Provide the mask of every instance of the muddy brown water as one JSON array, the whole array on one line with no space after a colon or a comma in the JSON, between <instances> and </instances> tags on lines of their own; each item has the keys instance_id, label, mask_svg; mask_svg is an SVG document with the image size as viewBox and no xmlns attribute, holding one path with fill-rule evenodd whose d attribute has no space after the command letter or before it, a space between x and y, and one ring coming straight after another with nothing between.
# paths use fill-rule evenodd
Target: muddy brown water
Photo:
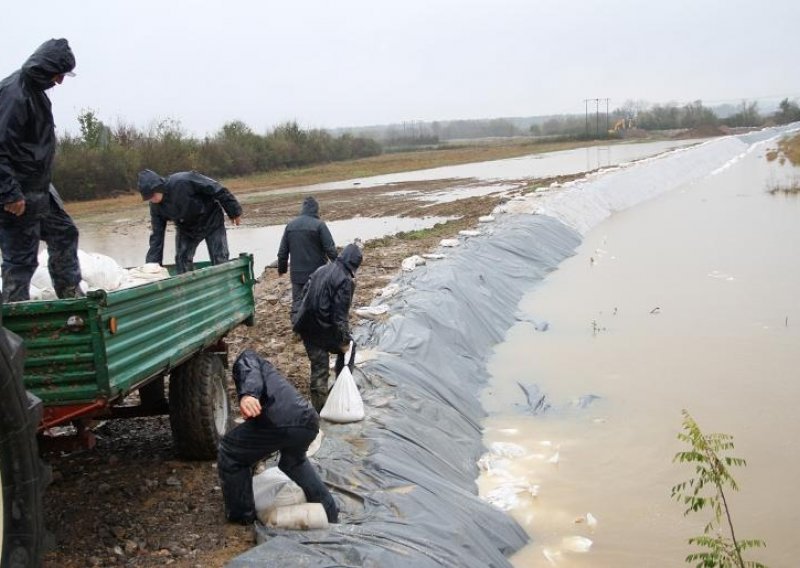
<instances>
[{"instance_id":1,"label":"muddy brown water","mask_svg":"<svg viewBox=\"0 0 800 568\"><path fill-rule=\"evenodd\" d=\"M481 477L478 484L484 497L507 483L518 484L512 512L534 540L512 559L514 566L612 567L681 566L690 550L686 539L701 534L709 514L682 515L683 508L670 498L670 486L693 475L692 467L671 463L675 453L685 448L676 438L681 426L681 409L687 409L705 432L723 432L734 436L734 456L747 459L747 467L732 470L741 490L728 494L738 538L763 538L768 546L747 556L773 567L799 565L800 543L796 537L800 515L800 447L796 440L800 427L796 408L800 390L800 198L769 195L768 186L787 174L765 161L763 149L752 153L717 174L615 215L591 230L577 252L520 302L521 318L550 324L546 331L537 331L531 322L520 322L509 330L505 342L497 346L490 362L491 382L483 397L490 416L485 425L486 447L497 442L518 444L525 452L507 460L499 470ZM521 385L545 398L551 409L535 416L526 411ZM588 394L599 397L582 408Z\"/></svg>"}]
</instances>

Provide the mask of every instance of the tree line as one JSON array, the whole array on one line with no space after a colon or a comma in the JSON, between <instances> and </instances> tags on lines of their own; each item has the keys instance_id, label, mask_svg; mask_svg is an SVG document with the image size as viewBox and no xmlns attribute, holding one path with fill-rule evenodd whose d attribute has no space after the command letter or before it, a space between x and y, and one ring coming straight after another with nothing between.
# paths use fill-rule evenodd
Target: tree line
<instances>
[{"instance_id":1,"label":"tree line","mask_svg":"<svg viewBox=\"0 0 800 568\"><path fill-rule=\"evenodd\" d=\"M186 135L179 122L171 119L163 120L145 132L124 123L112 128L103 123L94 111L86 110L78 117L80 135L63 135L58 143L53 182L65 200L86 200L118 195L136 190L137 173L143 169L150 169L164 175L178 171L195 170L215 178L230 177L377 155L382 152L381 145L373 139L343 134L336 137L321 129L304 130L295 122L285 122L264 135L257 134L242 121L229 122L213 135L200 139Z\"/></svg>"},{"instance_id":2,"label":"tree line","mask_svg":"<svg viewBox=\"0 0 800 568\"><path fill-rule=\"evenodd\" d=\"M744 101L730 113L723 117L699 100L685 104L649 104L630 100L613 111L545 117L510 118L424 122L416 121L401 124L329 131L318 129L304 130L295 122L285 122L264 135L257 134L242 121L229 122L213 135L200 139L186 135L178 121L166 119L144 131L124 124L111 128L104 124L92 110L83 111L79 117L80 135L60 138L53 182L66 200L85 200L111 196L135 190L136 174L145 167L164 175L178 171L195 170L216 178L233 177L315 164L373 156L386 152L438 146L442 142L460 139L525 136L543 140L615 138L632 128L644 130L678 130L726 127L758 127L800 121L800 105L785 98L774 113L764 114L759 112L757 103Z\"/></svg>"},{"instance_id":3,"label":"tree line","mask_svg":"<svg viewBox=\"0 0 800 568\"><path fill-rule=\"evenodd\" d=\"M757 103L744 101L729 115L721 117L711 108L706 106L700 100L681 105L673 104L664 104L648 105L642 102L628 101L622 106L608 113L589 112L585 115L568 115L550 118L539 124L531 125L529 132L535 136L589 138L616 136L623 130L633 127L647 131L656 130L671 130L694 129L705 127L761 127L800 121L800 106L787 98L780 102L776 111L765 115L759 112ZM619 124L623 125L620 130L613 127Z\"/></svg>"}]
</instances>

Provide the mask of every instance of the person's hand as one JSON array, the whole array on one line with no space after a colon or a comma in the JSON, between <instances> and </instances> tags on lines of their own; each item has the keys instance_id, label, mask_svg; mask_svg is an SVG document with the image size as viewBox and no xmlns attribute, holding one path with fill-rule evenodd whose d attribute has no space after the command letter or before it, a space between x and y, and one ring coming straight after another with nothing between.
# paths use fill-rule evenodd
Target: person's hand
<instances>
[{"instance_id":1,"label":"person's hand","mask_svg":"<svg viewBox=\"0 0 800 568\"><path fill-rule=\"evenodd\" d=\"M249 395L244 395L240 401L240 410L242 415L247 419L256 417L261 414L262 408L259 400L254 397Z\"/></svg>"},{"instance_id":2,"label":"person's hand","mask_svg":"<svg viewBox=\"0 0 800 568\"><path fill-rule=\"evenodd\" d=\"M20 216L24 214L26 205L26 203L24 199L17 200L19 201L4 204L4 210L16 216Z\"/></svg>"},{"instance_id":3,"label":"person's hand","mask_svg":"<svg viewBox=\"0 0 800 568\"><path fill-rule=\"evenodd\" d=\"M239 216L235 217L234 217L231 219L233 224L236 226L239 226L241 217Z\"/></svg>"},{"instance_id":4,"label":"person's hand","mask_svg":"<svg viewBox=\"0 0 800 568\"><path fill-rule=\"evenodd\" d=\"M340 346L340 352L345 355L350 348L350 344L349 342Z\"/></svg>"}]
</instances>

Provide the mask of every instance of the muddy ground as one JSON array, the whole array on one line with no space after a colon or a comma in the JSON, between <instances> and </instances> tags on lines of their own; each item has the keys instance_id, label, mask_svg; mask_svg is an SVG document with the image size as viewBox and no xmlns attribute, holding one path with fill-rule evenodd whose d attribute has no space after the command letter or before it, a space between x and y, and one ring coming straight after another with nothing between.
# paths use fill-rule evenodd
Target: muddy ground
<instances>
[{"instance_id":1,"label":"muddy ground","mask_svg":"<svg viewBox=\"0 0 800 568\"><path fill-rule=\"evenodd\" d=\"M178 460L173 449L168 417L108 421L94 429L98 444L91 450L49 452L44 456L53 468L53 481L46 494L46 523L53 536L52 548L45 560L46 567L133 566L219 567L253 545L252 529L225 522L215 463L207 462L186 462ZM316 193L324 220L351 219L356 213L367 218L391 215L459 217L432 229L365 242L364 262L358 273L354 307L369 305L380 289L399 273L401 261L410 255L433 251L441 239L456 236L459 230L476 226L478 217L489 213L505 196L476 197L448 203L431 205L400 192L390 193L387 188L354 187L346 190ZM274 269L267 268L256 284L256 326L239 328L228 337L231 361L245 347L255 348L296 384L301 393L308 394L308 363L301 343L293 339L289 324L290 283L287 276L279 277ZM295 193L260 194L258 198L238 189L245 204L244 225L256 226L283 224L297 214L303 196ZM449 180L393 186L393 190L411 190L424 193L437 192L455 184ZM113 214L119 216L120 207L136 211L143 218L131 222L144 222L145 209L138 200L122 201ZM76 215L77 225L101 222L103 215L94 210L91 218ZM549 186L553 178L526 185L522 193Z\"/></svg>"}]
</instances>

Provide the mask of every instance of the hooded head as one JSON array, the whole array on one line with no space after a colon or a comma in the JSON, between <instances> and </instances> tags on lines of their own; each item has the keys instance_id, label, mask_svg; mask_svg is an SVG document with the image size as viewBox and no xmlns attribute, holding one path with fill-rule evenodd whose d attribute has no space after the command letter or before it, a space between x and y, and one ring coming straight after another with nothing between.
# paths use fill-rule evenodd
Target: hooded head
<instances>
[{"instance_id":1,"label":"hooded head","mask_svg":"<svg viewBox=\"0 0 800 568\"><path fill-rule=\"evenodd\" d=\"M45 90L55 85L54 78L59 75L71 73L77 63L67 40L63 39L52 39L45 42L34 52L22 66L21 71L23 78L36 89Z\"/></svg>"},{"instance_id":2,"label":"hooded head","mask_svg":"<svg viewBox=\"0 0 800 568\"><path fill-rule=\"evenodd\" d=\"M307 196L304 200L302 204L301 211L301 215L306 215L318 218L319 214L319 204L313 196Z\"/></svg>"},{"instance_id":3,"label":"hooded head","mask_svg":"<svg viewBox=\"0 0 800 568\"><path fill-rule=\"evenodd\" d=\"M362 262L362 253L360 248L355 244L350 243L346 246L338 257L337 260L342 262L353 276Z\"/></svg>"},{"instance_id":4,"label":"hooded head","mask_svg":"<svg viewBox=\"0 0 800 568\"><path fill-rule=\"evenodd\" d=\"M151 170L142 170L138 175L138 189L141 194L144 201L148 201L157 192L163 193L163 189L165 182L164 178L163 178Z\"/></svg>"}]
</instances>

